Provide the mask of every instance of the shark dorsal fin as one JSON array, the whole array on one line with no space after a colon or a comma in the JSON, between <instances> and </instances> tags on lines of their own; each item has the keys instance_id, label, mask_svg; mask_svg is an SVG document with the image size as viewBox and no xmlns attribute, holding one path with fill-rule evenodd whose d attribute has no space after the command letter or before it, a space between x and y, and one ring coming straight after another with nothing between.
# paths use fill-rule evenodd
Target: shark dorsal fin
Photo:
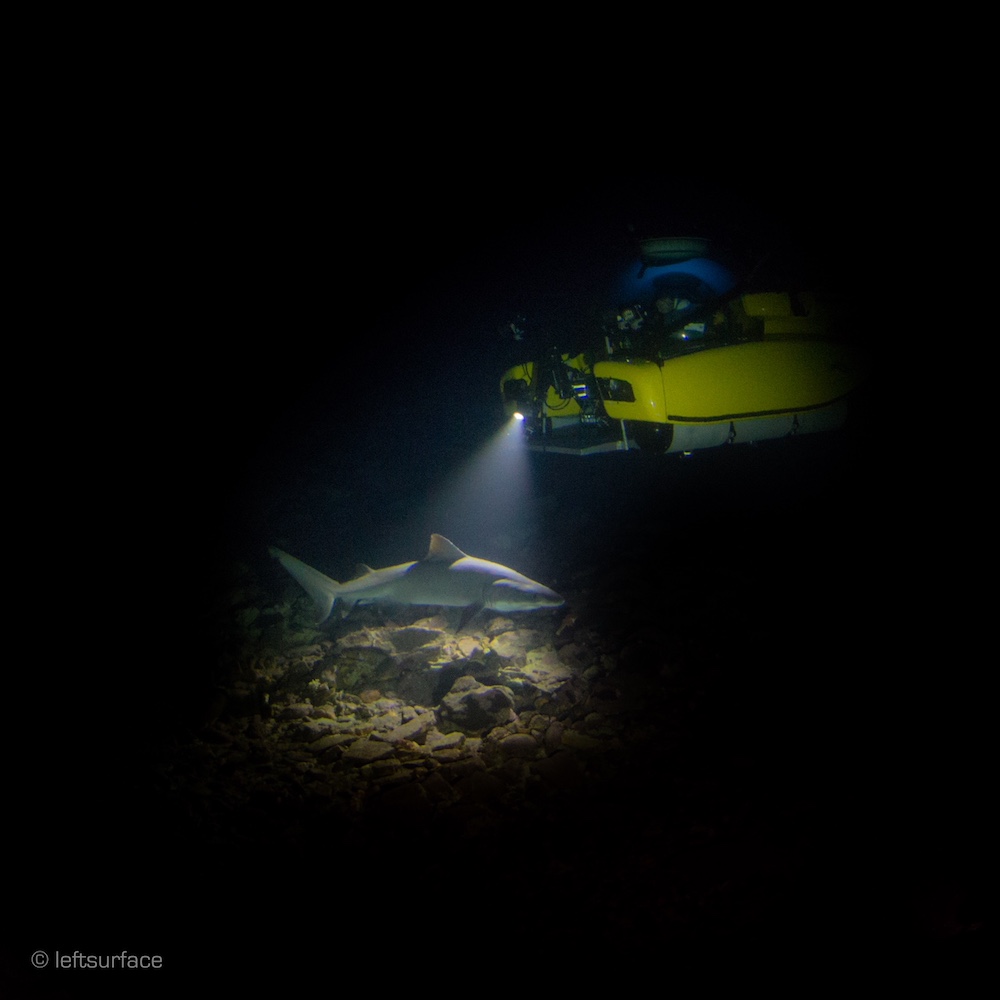
<instances>
[{"instance_id":1,"label":"shark dorsal fin","mask_svg":"<svg viewBox=\"0 0 1000 1000\"><path fill-rule=\"evenodd\" d=\"M364 563L360 562L356 564L355 571L357 578L375 572L372 568Z\"/></svg>"},{"instance_id":2,"label":"shark dorsal fin","mask_svg":"<svg viewBox=\"0 0 1000 1000\"><path fill-rule=\"evenodd\" d=\"M425 561L436 561L452 563L459 559L466 558L466 554L445 537L438 534L432 534L430 540L430 547Z\"/></svg>"}]
</instances>

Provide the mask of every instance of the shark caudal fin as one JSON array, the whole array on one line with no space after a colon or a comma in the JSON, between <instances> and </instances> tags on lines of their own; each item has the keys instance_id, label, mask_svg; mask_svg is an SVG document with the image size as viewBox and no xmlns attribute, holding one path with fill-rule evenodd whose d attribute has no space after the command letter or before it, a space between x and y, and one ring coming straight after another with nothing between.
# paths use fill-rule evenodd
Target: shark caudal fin
<instances>
[{"instance_id":1,"label":"shark caudal fin","mask_svg":"<svg viewBox=\"0 0 1000 1000\"><path fill-rule=\"evenodd\" d=\"M277 559L289 573L303 588L313 600L318 610L320 623L326 620L329 616L341 588L340 584L292 556L272 546L269 550L270 554Z\"/></svg>"}]
</instances>

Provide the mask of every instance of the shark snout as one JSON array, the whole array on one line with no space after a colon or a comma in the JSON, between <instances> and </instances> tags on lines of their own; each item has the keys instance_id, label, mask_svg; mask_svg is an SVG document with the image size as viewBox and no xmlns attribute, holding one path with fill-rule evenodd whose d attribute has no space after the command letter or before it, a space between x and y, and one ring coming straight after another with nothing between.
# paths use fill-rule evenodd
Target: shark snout
<instances>
[{"instance_id":1,"label":"shark snout","mask_svg":"<svg viewBox=\"0 0 1000 1000\"><path fill-rule=\"evenodd\" d=\"M539 583L502 579L493 583L489 597L486 603L491 608L498 611L524 611L550 607L558 607L565 603L564 598L556 592Z\"/></svg>"}]
</instances>

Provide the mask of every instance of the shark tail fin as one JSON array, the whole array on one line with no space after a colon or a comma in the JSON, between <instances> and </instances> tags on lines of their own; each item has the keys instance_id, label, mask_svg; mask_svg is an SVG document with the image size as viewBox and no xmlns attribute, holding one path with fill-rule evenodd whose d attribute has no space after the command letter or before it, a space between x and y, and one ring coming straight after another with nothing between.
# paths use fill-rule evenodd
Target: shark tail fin
<instances>
[{"instance_id":1,"label":"shark tail fin","mask_svg":"<svg viewBox=\"0 0 1000 1000\"><path fill-rule=\"evenodd\" d=\"M342 585L294 557L274 547L270 547L269 551L312 598L318 610L320 623L328 619Z\"/></svg>"}]
</instances>

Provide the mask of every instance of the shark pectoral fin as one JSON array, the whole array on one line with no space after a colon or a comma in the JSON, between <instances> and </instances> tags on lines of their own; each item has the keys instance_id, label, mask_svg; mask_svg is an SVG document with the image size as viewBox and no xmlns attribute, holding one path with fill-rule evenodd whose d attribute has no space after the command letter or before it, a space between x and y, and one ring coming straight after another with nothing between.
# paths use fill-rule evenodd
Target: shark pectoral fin
<instances>
[{"instance_id":1,"label":"shark pectoral fin","mask_svg":"<svg viewBox=\"0 0 1000 1000\"><path fill-rule=\"evenodd\" d=\"M470 621L484 608L484 604L480 602L464 607L458 623L455 629L456 632L460 631L467 626Z\"/></svg>"}]
</instances>

